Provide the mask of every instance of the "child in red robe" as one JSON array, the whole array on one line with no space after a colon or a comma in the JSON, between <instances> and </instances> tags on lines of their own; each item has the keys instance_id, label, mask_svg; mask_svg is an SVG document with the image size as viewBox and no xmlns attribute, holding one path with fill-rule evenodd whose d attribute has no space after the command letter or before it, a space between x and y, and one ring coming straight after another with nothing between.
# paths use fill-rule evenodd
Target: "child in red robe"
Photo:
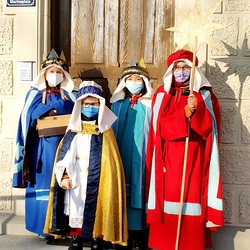
<instances>
[{"instance_id":1,"label":"child in red robe","mask_svg":"<svg viewBox=\"0 0 250 250\"><path fill-rule=\"evenodd\" d=\"M220 109L218 101L212 90L210 83L197 67L198 58L193 66L193 52L181 50L170 55L167 61L168 69L163 77L164 85L158 88L152 102L152 114L150 128L146 163L147 167L148 208L147 221L150 225L149 242L149 247L164 250L174 250L177 243L179 250L202 250L206 247L211 247L211 238L210 231L222 227L224 223L223 218L222 191L218 149L220 125ZM188 142L188 151L186 165L185 182L181 181L184 167L184 155ZM189 85L192 66L195 73L193 90L190 94ZM181 188L184 183L183 202L181 200ZM178 218L181 218L180 228L178 228ZM181 216L179 209L183 204ZM179 229L179 237L176 236Z\"/></svg>"}]
</instances>

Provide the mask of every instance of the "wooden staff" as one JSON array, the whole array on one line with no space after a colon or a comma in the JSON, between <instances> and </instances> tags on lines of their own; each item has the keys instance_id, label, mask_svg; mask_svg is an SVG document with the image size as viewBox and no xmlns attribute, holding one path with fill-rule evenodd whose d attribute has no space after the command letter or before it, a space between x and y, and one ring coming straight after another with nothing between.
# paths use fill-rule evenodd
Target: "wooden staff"
<instances>
[{"instance_id":1,"label":"wooden staff","mask_svg":"<svg viewBox=\"0 0 250 250\"><path fill-rule=\"evenodd\" d=\"M176 237L175 250L178 250L179 246L180 231L182 212L183 208L184 190L185 184L186 168L187 164L188 148L189 143L190 123L190 119L189 117L187 124L188 135L186 138L185 144L184 159L183 167L182 180L181 186L180 203L178 218L177 233ZM191 72L191 77L189 86L190 94L193 94L193 90L195 71L196 54L197 46L197 37L195 37L195 44L194 48L192 65Z\"/></svg>"}]
</instances>

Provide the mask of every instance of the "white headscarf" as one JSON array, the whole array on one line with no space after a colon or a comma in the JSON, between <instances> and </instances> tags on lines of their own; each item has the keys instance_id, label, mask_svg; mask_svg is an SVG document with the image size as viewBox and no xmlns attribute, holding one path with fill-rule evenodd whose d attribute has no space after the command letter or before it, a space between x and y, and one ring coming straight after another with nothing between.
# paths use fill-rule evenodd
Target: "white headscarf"
<instances>
[{"instance_id":1,"label":"white headscarf","mask_svg":"<svg viewBox=\"0 0 250 250\"><path fill-rule=\"evenodd\" d=\"M173 75L173 68L176 61L184 61L188 66L192 67L192 63L190 60L181 58L174 61L173 62L168 68L166 72L163 77L164 86L164 90L168 93L169 93L171 87ZM195 67L195 75L194 80L193 91L198 92L199 92L200 88L205 87L211 87L211 85L208 80L203 74L199 68L197 67ZM191 75L190 78L192 77Z\"/></svg>"},{"instance_id":2,"label":"white headscarf","mask_svg":"<svg viewBox=\"0 0 250 250\"><path fill-rule=\"evenodd\" d=\"M97 98L100 100L100 104L98 116L98 124L100 132L102 133L108 130L118 117L105 105L105 98L98 94L102 90L101 86L96 83L93 81L84 81L80 84L79 88L80 88L77 95L79 95L74 105L74 106L70 119L68 129L74 130L77 131L82 131L81 111L82 107L82 99L83 99L89 96ZM95 87L91 89L95 89L98 91L91 92L87 90L88 85L89 86Z\"/></svg>"},{"instance_id":3,"label":"white headscarf","mask_svg":"<svg viewBox=\"0 0 250 250\"><path fill-rule=\"evenodd\" d=\"M145 84L146 88L147 91L145 95L141 96L139 99L143 104L149 107L151 107L151 100L154 93L154 91L148 78L143 75L133 74L129 75L127 75L121 79L121 80L113 94L110 100L111 103L113 103L119 100L123 100L125 97L125 93L124 91L126 78L130 77L131 75L135 75L141 77L143 80Z\"/></svg>"},{"instance_id":4,"label":"white headscarf","mask_svg":"<svg viewBox=\"0 0 250 250\"><path fill-rule=\"evenodd\" d=\"M46 85L45 74L46 70L50 68L51 67L55 67L62 70L64 74L64 79L62 83L60 84L60 88L61 88L70 93L71 92L75 89L76 89L73 81L70 76L68 72L66 71L60 66L56 64L51 64L41 70L37 76L31 84L31 87L34 87L41 91L41 90L46 89Z\"/></svg>"}]
</instances>

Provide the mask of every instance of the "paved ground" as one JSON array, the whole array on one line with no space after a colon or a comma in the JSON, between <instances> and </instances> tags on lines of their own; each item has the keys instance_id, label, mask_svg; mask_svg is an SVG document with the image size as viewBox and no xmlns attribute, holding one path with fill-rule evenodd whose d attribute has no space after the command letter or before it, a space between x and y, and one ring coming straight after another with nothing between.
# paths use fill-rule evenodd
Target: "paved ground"
<instances>
[{"instance_id":1,"label":"paved ground","mask_svg":"<svg viewBox=\"0 0 250 250\"><path fill-rule=\"evenodd\" d=\"M16 235L6 234L4 232L0 233L0 250L68 250L69 244L69 239L61 240L54 240L53 245L49 245L45 239L42 239L35 235L22 235L25 233L25 229L16 227L15 233L21 234L17 236ZM213 234L214 250L250 250L250 228L225 227L225 228L221 229L217 232ZM90 250L90 247L84 247L84 250Z\"/></svg>"},{"instance_id":2,"label":"paved ground","mask_svg":"<svg viewBox=\"0 0 250 250\"><path fill-rule=\"evenodd\" d=\"M49 245L45 239L42 239L37 236L24 236L4 235L0 235L0 249L3 250L67 250L69 245L69 241L67 240L55 240L53 245ZM88 248L84 248L85 250L90 249Z\"/></svg>"},{"instance_id":3,"label":"paved ground","mask_svg":"<svg viewBox=\"0 0 250 250\"><path fill-rule=\"evenodd\" d=\"M70 242L69 238L65 239L56 239L49 243L46 239L38 237L39 236L26 236L6 235L0 235L0 250L60 250L68 250L69 244L70 246ZM82 244L84 244L83 250L90 250L90 248L91 242L87 242Z\"/></svg>"},{"instance_id":4,"label":"paved ground","mask_svg":"<svg viewBox=\"0 0 250 250\"><path fill-rule=\"evenodd\" d=\"M68 239L64 240L54 240L52 245L48 244L47 245L47 240L34 236L24 236L4 235L0 235L0 249L3 250L67 250L69 245L69 241ZM89 247L85 247L82 249L86 250L90 250L90 248Z\"/></svg>"},{"instance_id":5,"label":"paved ground","mask_svg":"<svg viewBox=\"0 0 250 250\"><path fill-rule=\"evenodd\" d=\"M54 239L53 244L47 244L47 240L34 236L24 236L4 235L0 235L0 249L3 250L67 250L69 245L69 241L68 239L64 240L55 240ZM90 250L90 248L89 247L85 247L82 249L86 250ZM208 250L210 249L205 249Z\"/></svg>"}]
</instances>

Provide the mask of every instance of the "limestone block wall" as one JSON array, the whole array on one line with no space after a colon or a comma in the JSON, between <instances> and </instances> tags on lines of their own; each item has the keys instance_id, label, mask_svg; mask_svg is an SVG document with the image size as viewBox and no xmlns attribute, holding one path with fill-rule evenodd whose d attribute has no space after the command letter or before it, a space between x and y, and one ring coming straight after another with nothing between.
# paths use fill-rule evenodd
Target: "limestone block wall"
<instances>
[{"instance_id":1,"label":"limestone block wall","mask_svg":"<svg viewBox=\"0 0 250 250\"><path fill-rule=\"evenodd\" d=\"M14 17L7 17L1 14L0 15L0 34L1 32L0 41L0 174L0 187L1 185L0 194L0 211L12 211L12 198L11 181L11 177L9 174L12 170L12 158L13 138L7 138L4 136L3 121L3 114L5 103L5 99L13 95L13 45L14 23ZM0 6L0 10L2 14L3 8L3 4L1 1Z\"/></svg>"},{"instance_id":2,"label":"limestone block wall","mask_svg":"<svg viewBox=\"0 0 250 250\"><path fill-rule=\"evenodd\" d=\"M29 82L18 83L18 61L36 61L37 57L37 7L6 7L6 1L0 0L0 85L0 188L0 213L9 213L14 212L21 215L24 214L24 190L20 189L12 189L13 160L15 145L15 139L18 119L23 105L25 95L29 88Z\"/></svg>"},{"instance_id":3,"label":"limestone block wall","mask_svg":"<svg viewBox=\"0 0 250 250\"><path fill-rule=\"evenodd\" d=\"M208 77L221 104L222 117L221 138L221 148L220 152L224 195L225 224L229 225L246 227L250 227L250 18L250 1L246 0L223 0L221 12L214 15L214 22L222 23L228 26L215 32L213 38L216 42L218 50L209 49L208 58Z\"/></svg>"},{"instance_id":4,"label":"limestone block wall","mask_svg":"<svg viewBox=\"0 0 250 250\"><path fill-rule=\"evenodd\" d=\"M200 66L206 75L213 87L214 92L219 99L221 106L221 119L222 117L221 130L220 158L223 182L225 221L226 225L231 226L250 227L250 17L250 0L223 0L221 4L212 17L213 22L226 25L226 27L213 33L212 38L218 49L212 49L206 45L201 47L197 54L200 60ZM177 7L186 11L192 10L196 0L186 0L188 1L176 0ZM201 6L205 11L215 4L218 0L214 0L208 1L204 0L200 0ZM180 17L176 16L176 23L182 22ZM177 43L180 38L177 33L175 40Z\"/></svg>"}]
</instances>

